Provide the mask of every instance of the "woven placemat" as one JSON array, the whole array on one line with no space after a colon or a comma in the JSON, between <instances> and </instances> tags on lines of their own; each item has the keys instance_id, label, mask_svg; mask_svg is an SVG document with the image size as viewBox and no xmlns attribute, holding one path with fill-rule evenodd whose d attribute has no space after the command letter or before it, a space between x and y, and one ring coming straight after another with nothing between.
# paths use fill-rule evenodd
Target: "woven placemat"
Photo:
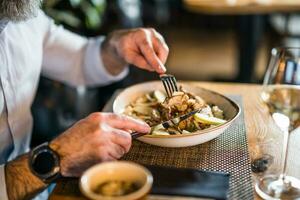
<instances>
[{"instance_id":1,"label":"woven placemat","mask_svg":"<svg viewBox=\"0 0 300 200\"><path fill-rule=\"evenodd\" d=\"M213 171L221 171L230 173L230 190L228 194L228 199L233 199L244 200L253 199L253 188L252 184L250 163L244 118L242 100L240 96L236 96L230 95L229 97L237 102L242 109L240 116L236 120L225 132L218 137L206 143L191 147L179 148L163 148L143 143L135 140L129 153L123 157L124 160L128 160L143 164L178 167L179 168L192 168ZM112 111L112 102L120 91L117 91L104 108L103 111L108 112Z\"/></svg>"}]
</instances>

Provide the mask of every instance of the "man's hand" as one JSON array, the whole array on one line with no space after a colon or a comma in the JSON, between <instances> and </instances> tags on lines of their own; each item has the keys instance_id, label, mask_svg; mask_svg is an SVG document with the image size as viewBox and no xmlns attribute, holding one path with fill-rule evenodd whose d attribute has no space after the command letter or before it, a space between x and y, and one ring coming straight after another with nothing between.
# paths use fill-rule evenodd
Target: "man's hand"
<instances>
[{"instance_id":1,"label":"man's hand","mask_svg":"<svg viewBox=\"0 0 300 200\"><path fill-rule=\"evenodd\" d=\"M78 122L73 126L57 138L50 143L50 147L56 151L57 151L61 159L61 169L62 175L67 177L80 176L82 172L92 165L100 162L114 160L118 159L130 150L131 142L131 136L129 131L136 131L144 133L150 131L150 127L145 123L129 117L108 113L93 113L86 118Z\"/></svg>"},{"instance_id":2,"label":"man's hand","mask_svg":"<svg viewBox=\"0 0 300 200\"><path fill-rule=\"evenodd\" d=\"M76 176L80 176L82 172L92 165L100 162L118 159L125 153L129 151L131 144L131 136L129 130L141 132L145 133L150 131L150 127L145 123L131 118L110 113L94 113L77 123L50 143L50 147L57 152L60 156L61 171L63 176L71 177ZM37 194L47 187L47 185L34 175L31 172L28 165L28 154L24 154L16 159L7 163L5 173L8 196L11 200L31 199Z\"/></svg>"},{"instance_id":3,"label":"man's hand","mask_svg":"<svg viewBox=\"0 0 300 200\"><path fill-rule=\"evenodd\" d=\"M132 64L140 68L145 69L149 71L155 71L158 73L165 73L166 69L164 65L167 59L169 51L168 47L165 42L162 36L152 28L148 29L144 28L137 28L139 29L122 30L111 33L106 39L102 45L102 49L101 54L104 64L106 68L111 74L116 75L121 72L126 64Z\"/></svg>"}]
</instances>

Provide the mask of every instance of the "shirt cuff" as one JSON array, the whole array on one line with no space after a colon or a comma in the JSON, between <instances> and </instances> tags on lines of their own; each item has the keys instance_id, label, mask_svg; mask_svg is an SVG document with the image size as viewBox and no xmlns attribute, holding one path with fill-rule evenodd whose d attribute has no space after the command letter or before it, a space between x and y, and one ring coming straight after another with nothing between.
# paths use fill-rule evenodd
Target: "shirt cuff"
<instances>
[{"instance_id":1,"label":"shirt cuff","mask_svg":"<svg viewBox=\"0 0 300 200\"><path fill-rule=\"evenodd\" d=\"M8 200L7 190L6 185L5 170L5 165L0 165L0 199L3 200Z\"/></svg>"},{"instance_id":2,"label":"shirt cuff","mask_svg":"<svg viewBox=\"0 0 300 200\"><path fill-rule=\"evenodd\" d=\"M104 36L103 36L95 38L91 38L88 43L86 50L86 53L84 63L85 72L84 72L86 76L86 84L89 85L99 85L103 86L120 80L127 76L129 70L127 65L122 72L115 76L112 75L105 69L103 61L100 55L101 55L101 45L105 38Z\"/></svg>"}]
</instances>

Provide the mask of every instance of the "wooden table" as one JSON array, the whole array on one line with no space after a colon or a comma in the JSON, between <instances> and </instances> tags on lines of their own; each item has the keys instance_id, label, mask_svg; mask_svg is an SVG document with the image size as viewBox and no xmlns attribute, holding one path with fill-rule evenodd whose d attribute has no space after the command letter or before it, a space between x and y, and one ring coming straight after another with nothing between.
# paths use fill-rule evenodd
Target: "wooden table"
<instances>
[{"instance_id":1,"label":"wooden table","mask_svg":"<svg viewBox=\"0 0 300 200\"><path fill-rule=\"evenodd\" d=\"M236 79L241 82L252 82L254 78L254 68L256 55L258 44L262 38L262 36L266 22L264 15L276 13L288 13L300 11L300 1L296 0L184 0L184 5L186 9L192 12L211 15L237 15L238 17L237 25L239 52L239 72Z\"/></svg>"},{"instance_id":2,"label":"wooden table","mask_svg":"<svg viewBox=\"0 0 300 200\"><path fill-rule=\"evenodd\" d=\"M275 159L273 164L270 170L277 171L280 169L282 138L282 134L275 125L268 113L267 108L264 106L259 97L262 86L251 84L216 83L200 82L189 82L189 84L213 90L223 94L234 94L241 95L243 99L244 110L245 114L245 120L249 146L249 150L251 159L254 159L265 153L273 155ZM296 156L300 154L300 134L293 134L291 136L291 144L289 145L288 174L300 178L300 159ZM66 185L64 183L65 188L61 188L63 184L59 183L57 184L56 188L50 197L51 200L76 200L85 199L82 197L75 197L81 193L79 193L77 180L69 180ZM253 173L253 183L258 176ZM64 191L59 193L56 191ZM255 199L259 199L256 195ZM299 132L300 130L295 130Z\"/></svg>"}]
</instances>

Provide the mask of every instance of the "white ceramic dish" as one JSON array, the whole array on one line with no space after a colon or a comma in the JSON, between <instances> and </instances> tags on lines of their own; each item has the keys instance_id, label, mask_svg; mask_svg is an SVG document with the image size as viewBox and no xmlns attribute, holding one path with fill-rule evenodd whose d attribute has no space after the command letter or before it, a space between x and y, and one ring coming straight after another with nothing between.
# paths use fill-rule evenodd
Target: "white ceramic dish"
<instances>
[{"instance_id":1,"label":"white ceramic dish","mask_svg":"<svg viewBox=\"0 0 300 200\"><path fill-rule=\"evenodd\" d=\"M224 112L225 117L227 121L226 123L216 127L203 130L200 130L190 134L178 135L161 136L155 135L147 135L137 139L141 141L150 144L163 147L182 147L193 146L199 144L204 143L213 139L217 137L227 129L238 116L240 113L240 109L238 105L233 101L226 97L218 93L209 90L194 86L179 83L179 85L182 85L185 90L199 96L203 98L207 103L216 105L220 107ZM159 81L152 81L154 82L149 82L135 85L128 88L123 91L118 95L113 104L113 109L114 113L121 114L124 112L125 107L135 100L135 99L143 94L150 92L157 89L164 90L162 83Z\"/></svg>"},{"instance_id":2,"label":"white ceramic dish","mask_svg":"<svg viewBox=\"0 0 300 200\"><path fill-rule=\"evenodd\" d=\"M95 165L84 172L80 180L80 189L83 194L87 197L94 200L137 200L147 196L152 186L153 181L153 177L150 171L144 167L135 163L126 161L115 161L111 162L107 162ZM105 197L96 193L92 190L98 186L97 185L110 180L130 181L141 184L141 188L135 192L129 194L124 196L114 197Z\"/></svg>"}]
</instances>

